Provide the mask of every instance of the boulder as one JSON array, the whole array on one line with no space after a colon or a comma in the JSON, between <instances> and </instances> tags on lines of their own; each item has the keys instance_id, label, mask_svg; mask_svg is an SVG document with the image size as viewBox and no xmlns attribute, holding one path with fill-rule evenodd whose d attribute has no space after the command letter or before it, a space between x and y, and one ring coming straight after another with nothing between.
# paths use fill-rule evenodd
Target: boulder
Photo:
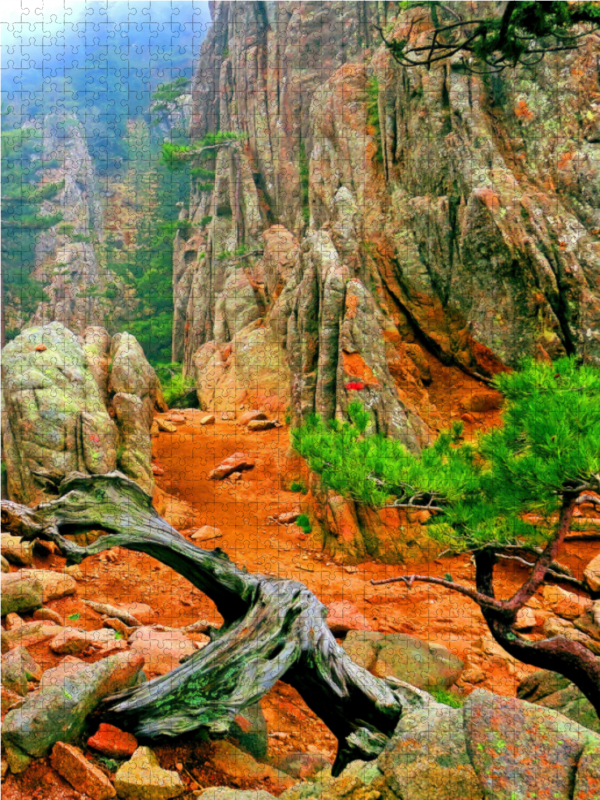
<instances>
[{"instance_id":1,"label":"boulder","mask_svg":"<svg viewBox=\"0 0 600 800\"><path fill-rule=\"evenodd\" d=\"M64 624L64 618L58 613L51 609L45 608L34 610L33 617L34 620L44 620L49 621L61 626Z\"/></svg>"},{"instance_id":2,"label":"boulder","mask_svg":"<svg viewBox=\"0 0 600 800\"><path fill-rule=\"evenodd\" d=\"M5 405L2 426L8 481L8 498L31 506L56 494L58 483L71 472L102 474L114 470L116 466L117 429L105 406L93 373L88 363L79 337L57 321L47 325L25 329L3 349L2 389ZM46 345L44 350L35 349L41 344Z\"/></svg>"},{"instance_id":3,"label":"boulder","mask_svg":"<svg viewBox=\"0 0 600 800\"><path fill-rule=\"evenodd\" d=\"M565 716L600 734L600 720L591 703L576 686L563 676L550 671L540 670L524 678L518 685L517 694L518 698L558 711Z\"/></svg>"},{"instance_id":4,"label":"boulder","mask_svg":"<svg viewBox=\"0 0 600 800\"><path fill-rule=\"evenodd\" d=\"M42 586L42 599L44 603L75 594L77 590L77 584L75 579L64 572L56 572L48 570L43 570L33 569L31 570L22 570L19 574L25 578L33 579L40 582Z\"/></svg>"},{"instance_id":5,"label":"boulder","mask_svg":"<svg viewBox=\"0 0 600 800\"><path fill-rule=\"evenodd\" d=\"M385 634L374 632L353 630L348 633L344 643L344 648L356 663L381 677L392 676L422 689L450 688L460 676L463 669L462 661L441 645L429 643L406 634Z\"/></svg>"},{"instance_id":6,"label":"boulder","mask_svg":"<svg viewBox=\"0 0 600 800\"><path fill-rule=\"evenodd\" d=\"M61 776L67 780L76 791L88 796L93 800L107 800L116 796L116 792L111 782L101 770L86 759L82 751L77 747L59 741L53 748L50 761L52 766Z\"/></svg>"},{"instance_id":7,"label":"boulder","mask_svg":"<svg viewBox=\"0 0 600 800\"><path fill-rule=\"evenodd\" d=\"M112 725L105 723L101 723L97 732L87 740L87 746L111 758L130 758L134 753L138 746L136 738L131 734L123 731Z\"/></svg>"},{"instance_id":8,"label":"boulder","mask_svg":"<svg viewBox=\"0 0 600 800\"><path fill-rule=\"evenodd\" d=\"M39 681L42 676L42 670L29 653L24 647L17 647L2 658L2 668L1 679L2 685L21 696L25 696L27 693L29 681Z\"/></svg>"},{"instance_id":9,"label":"boulder","mask_svg":"<svg viewBox=\"0 0 600 800\"><path fill-rule=\"evenodd\" d=\"M207 541L218 538L221 538L223 535L222 531L216 527L208 525L204 525L196 530L191 536L192 541Z\"/></svg>"},{"instance_id":10,"label":"boulder","mask_svg":"<svg viewBox=\"0 0 600 800\"><path fill-rule=\"evenodd\" d=\"M218 741L214 744L210 759L211 766L224 775L228 781L239 781L268 782L275 789L289 787L295 782L288 775L267 764L257 762L247 753L240 750L228 741Z\"/></svg>"},{"instance_id":11,"label":"boulder","mask_svg":"<svg viewBox=\"0 0 600 800\"><path fill-rule=\"evenodd\" d=\"M250 431L258 432L272 429L280 426L277 420L272 420L266 419L262 420L258 419L254 419L249 422L247 426Z\"/></svg>"},{"instance_id":12,"label":"boulder","mask_svg":"<svg viewBox=\"0 0 600 800\"><path fill-rule=\"evenodd\" d=\"M159 430L160 431L168 433L177 433L177 426L167 420L160 418L156 418L155 421Z\"/></svg>"},{"instance_id":13,"label":"boulder","mask_svg":"<svg viewBox=\"0 0 600 800\"><path fill-rule=\"evenodd\" d=\"M210 414L205 416L199 421L202 426L206 426L215 424L215 416L214 414Z\"/></svg>"},{"instance_id":14,"label":"boulder","mask_svg":"<svg viewBox=\"0 0 600 800\"><path fill-rule=\"evenodd\" d=\"M276 767L297 780L314 780L324 772L330 771L331 767L331 761L327 756L321 753L313 753L298 752L288 754L276 762Z\"/></svg>"},{"instance_id":15,"label":"boulder","mask_svg":"<svg viewBox=\"0 0 600 800\"><path fill-rule=\"evenodd\" d=\"M177 772L162 769L153 751L147 747L139 747L131 759L120 767L115 775L115 787L119 797L123 800L168 800L179 796L185 792L185 786Z\"/></svg>"},{"instance_id":16,"label":"boulder","mask_svg":"<svg viewBox=\"0 0 600 800\"><path fill-rule=\"evenodd\" d=\"M84 728L87 717L99 704L103 698L134 685L139 681L144 658L136 653L119 653L92 664L80 662L68 662L64 666L45 672L38 692L28 696L20 708L10 711L4 720L3 731L3 741L8 756L26 767L28 758L45 756L57 741L69 743L78 739Z\"/></svg>"},{"instance_id":17,"label":"boulder","mask_svg":"<svg viewBox=\"0 0 600 800\"><path fill-rule=\"evenodd\" d=\"M118 608L119 613L113 615L120 618L129 625L139 625L150 624L156 616L156 612L152 607L145 603L135 601L133 602L121 604ZM129 616L128 620L125 615Z\"/></svg>"},{"instance_id":18,"label":"boulder","mask_svg":"<svg viewBox=\"0 0 600 800\"><path fill-rule=\"evenodd\" d=\"M238 424L243 425L248 425L250 422L260 420L258 421L262 421L267 420L267 416L264 412L257 410L250 410L245 412L240 416L238 420Z\"/></svg>"},{"instance_id":19,"label":"boulder","mask_svg":"<svg viewBox=\"0 0 600 800\"><path fill-rule=\"evenodd\" d=\"M580 757L586 745L594 743L600 744L600 737L555 711L512 698L500 697L478 688L467 699L464 709L464 728L471 760L487 797L498 797L501 790L508 796L546 798L560 800L570 800Z\"/></svg>"},{"instance_id":20,"label":"boulder","mask_svg":"<svg viewBox=\"0 0 600 800\"><path fill-rule=\"evenodd\" d=\"M591 608L592 602L589 598L580 596L574 593L565 590L558 586L550 585L543 586L543 596L545 601L556 615L565 619L573 620Z\"/></svg>"},{"instance_id":21,"label":"boulder","mask_svg":"<svg viewBox=\"0 0 600 800\"><path fill-rule=\"evenodd\" d=\"M584 577L587 584L592 592L596 593L600 592L600 554L588 563L584 571Z\"/></svg>"},{"instance_id":22,"label":"boulder","mask_svg":"<svg viewBox=\"0 0 600 800\"><path fill-rule=\"evenodd\" d=\"M208 480L222 480L234 472L252 469L255 465L255 461L242 452L236 452L224 460L214 469L208 475Z\"/></svg>"},{"instance_id":23,"label":"boulder","mask_svg":"<svg viewBox=\"0 0 600 800\"><path fill-rule=\"evenodd\" d=\"M33 543L23 540L18 537L3 533L0 536L0 547L2 554L7 561L18 566L30 566L33 561Z\"/></svg>"},{"instance_id":24,"label":"boulder","mask_svg":"<svg viewBox=\"0 0 600 800\"><path fill-rule=\"evenodd\" d=\"M128 640L133 652L141 655L145 661L145 672L154 675L163 675L177 667L183 658L193 654L196 650L193 641L181 631L173 629L165 630L157 630L153 627L145 626L137 629Z\"/></svg>"},{"instance_id":25,"label":"boulder","mask_svg":"<svg viewBox=\"0 0 600 800\"><path fill-rule=\"evenodd\" d=\"M43 601L43 585L35 576L25 575L21 572L1 574L1 616L11 613L29 611L39 608Z\"/></svg>"},{"instance_id":26,"label":"boulder","mask_svg":"<svg viewBox=\"0 0 600 800\"><path fill-rule=\"evenodd\" d=\"M431 703L423 708L418 708L402 716L394 734L393 740L378 760L378 767L384 773L387 785L393 790L396 796L412 800L430 800L436 798L447 800L483 800L483 794L475 771L471 763L464 731L462 710L435 703Z\"/></svg>"},{"instance_id":27,"label":"boulder","mask_svg":"<svg viewBox=\"0 0 600 800\"><path fill-rule=\"evenodd\" d=\"M3 632L1 636L2 648L2 652L4 653L17 647L27 647L53 638L63 631L61 627L42 620L24 624L9 631Z\"/></svg>"},{"instance_id":28,"label":"boulder","mask_svg":"<svg viewBox=\"0 0 600 800\"><path fill-rule=\"evenodd\" d=\"M114 642L116 638L114 630L105 628L93 631L87 631L71 627L65 627L57 636L53 638L49 645L50 649L57 654L75 655L83 652L90 647L100 649L109 642Z\"/></svg>"},{"instance_id":29,"label":"boulder","mask_svg":"<svg viewBox=\"0 0 600 800\"><path fill-rule=\"evenodd\" d=\"M276 800L275 796L264 790L239 790L226 787L213 787L197 791L194 796L200 800Z\"/></svg>"}]
</instances>

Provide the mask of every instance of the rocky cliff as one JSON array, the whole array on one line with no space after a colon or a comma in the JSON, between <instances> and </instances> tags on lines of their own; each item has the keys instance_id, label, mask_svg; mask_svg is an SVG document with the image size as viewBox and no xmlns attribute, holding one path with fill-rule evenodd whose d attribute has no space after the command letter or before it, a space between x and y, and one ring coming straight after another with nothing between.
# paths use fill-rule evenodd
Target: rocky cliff
<instances>
[{"instance_id":1,"label":"rocky cliff","mask_svg":"<svg viewBox=\"0 0 600 800\"><path fill-rule=\"evenodd\" d=\"M381 43L374 24L383 25L391 38L420 37L430 25L423 8L398 11L397 3L214 2L213 24L203 44L192 89L192 141L222 130L245 136L211 151L208 159L191 163L215 171L214 181L192 177L187 233L175 242L173 357L195 375L203 403L226 412L244 403L289 407L295 420L310 410L342 417L349 402L359 399L372 411L372 428L402 439L416 449L439 427L448 371L459 369L476 384L528 355L551 359L565 352L600 361L600 211L599 207L600 97L594 39L588 38L578 51L545 58L535 69L508 71L489 78L463 71L458 62L444 61L432 69L400 67Z\"/></svg>"},{"instance_id":2,"label":"rocky cliff","mask_svg":"<svg viewBox=\"0 0 600 800\"><path fill-rule=\"evenodd\" d=\"M64 184L64 188L52 198L45 201L40 213L48 217L58 213L62 216L61 221L39 235L35 253L36 261L33 277L43 285L47 300L39 304L29 324L40 325L56 321L81 334L88 325L101 325L125 315L129 306L125 302L122 282L104 265L99 253L104 237L104 216L101 198L101 189L82 125L76 119L52 114L44 118L42 158L47 165L43 173L43 182Z\"/></svg>"}]
</instances>

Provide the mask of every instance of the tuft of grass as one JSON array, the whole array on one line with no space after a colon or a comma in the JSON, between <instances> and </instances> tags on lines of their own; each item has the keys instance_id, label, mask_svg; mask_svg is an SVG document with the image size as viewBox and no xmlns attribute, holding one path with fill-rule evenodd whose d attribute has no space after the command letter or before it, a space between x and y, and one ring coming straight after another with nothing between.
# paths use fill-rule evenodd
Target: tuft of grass
<instances>
[{"instance_id":1,"label":"tuft of grass","mask_svg":"<svg viewBox=\"0 0 600 800\"><path fill-rule=\"evenodd\" d=\"M434 697L437 702L444 704L453 708L462 708L465 702L465 698L443 689L431 690L430 694Z\"/></svg>"}]
</instances>

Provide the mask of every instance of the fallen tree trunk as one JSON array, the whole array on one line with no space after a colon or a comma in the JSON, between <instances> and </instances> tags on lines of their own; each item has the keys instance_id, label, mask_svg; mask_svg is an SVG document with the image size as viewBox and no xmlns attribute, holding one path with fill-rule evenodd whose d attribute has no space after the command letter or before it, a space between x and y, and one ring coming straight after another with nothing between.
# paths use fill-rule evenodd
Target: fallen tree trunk
<instances>
[{"instance_id":1,"label":"fallen tree trunk","mask_svg":"<svg viewBox=\"0 0 600 800\"><path fill-rule=\"evenodd\" d=\"M8 502L2 502L3 526L28 539L44 538L54 542L72 565L106 549L118 546L148 554L177 571L214 601L225 622L219 630L211 629L211 642L170 673L106 700L105 717L142 739L175 736L202 728L214 737L225 736L237 714L264 696L279 679L291 685L337 737L339 745L333 772L337 776L350 761L376 759L392 734L407 702L391 682L375 677L352 661L337 643L326 623L327 609L301 582L254 574L238 569L219 548L209 552L188 541L157 514L148 495L119 472L98 476L71 475L62 483L59 498L31 509ZM94 529L108 531L93 544L82 548L67 538L69 534Z\"/></svg>"}]
</instances>

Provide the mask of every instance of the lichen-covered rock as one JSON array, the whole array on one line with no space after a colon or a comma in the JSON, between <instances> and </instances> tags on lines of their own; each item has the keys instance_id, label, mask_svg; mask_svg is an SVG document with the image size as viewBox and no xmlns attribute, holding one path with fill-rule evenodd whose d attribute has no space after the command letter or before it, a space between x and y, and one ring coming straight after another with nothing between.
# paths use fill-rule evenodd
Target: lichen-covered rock
<instances>
[{"instance_id":1,"label":"lichen-covered rock","mask_svg":"<svg viewBox=\"0 0 600 800\"><path fill-rule=\"evenodd\" d=\"M517 796L567 800L572 797L572 787L582 753L588 745L600 746L600 737L556 712L512 698L499 697L483 690L476 690L467 699L464 709L464 724L470 758L477 773L487 799Z\"/></svg>"},{"instance_id":2,"label":"lichen-covered rock","mask_svg":"<svg viewBox=\"0 0 600 800\"><path fill-rule=\"evenodd\" d=\"M2 666L1 677L2 685L20 695L24 697L27 693L29 681L40 681L42 674L42 670L29 653L24 647L16 647L6 655L2 657Z\"/></svg>"},{"instance_id":3,"label":"lichen-covered rock","mask_svg":"<svg viewBox=\"0 0 600 800\"><path fill-rule=\"evenodd\" d=\"M117 430L104 405L94 375L90 369L78 337L58 321L48 325L26 329L3 349L2 387L4 400L3 421L4 449L7 469L9 498L27 504L39 503L55 492L62 479L71 472L107 473L116 467ZM46 345L44 351L35 349L40 344Z\"/></svg>"},{"instance_id":4,"label":"lichen-covered rock","mask_svg":"<svg viewBox=\"0 0 600 800\"><path fill-rule=\"evenodd\" d=\"M1 580L2 593L1 602L1 614L4 618L6 614L33 610L41 607L43 600L43 590L42 583L34 576L25 576L20 573L2 573Z\"/></svg>"},{"instance_id":5,"label":"lichen-covered rock","mask_svg":"<svg viewBox=\"0 0 600 800\"><path fill-rule=\"evenodd\" d=\"M535 72L518 68L510 81L503 75L493 85L475 74L456 69L402 68L373 32L378 25L391 37L413 41L432 25L427 10L390 4L331 2L312 14L299 2L258 5L215 2L212 11L214 21L201 50L192 92L192 139L229 128L247 134L246 142L229 144L216 155L213 192L192 182L189 207L190 239L176 242L174 273L176 319L173 358L195 368L198 392L212 403L225 375L233 375L230 347L250 319L265 322L289 366L290 384L279 392L296 420L310 412L343 416L350 400L362 399L372 414L372 428L397 437L416 450L449 421L440 391L452 365L473 378L489 376L527 355L545 358L573 352L595 361L600 357L597 231L600 226L597 159L597 66L591 54L592 38L576 51L547 55ZM474 414L496 411L499 397L480 384L471 408ZM227 404L240 404L242 380L227 387ZM497 13L489 4L477 4L480 14ZM232 255L242 243L245 255Z\"/></svg>"},{"instance_id":6,"label":"lichen-covered rock","mask_svg":"<svg viewBox=\"0 0 600 800\"><path fill-rule=\"evenodd\" d=\"M166 411L159 381L136 339L128 333L116 334L112 339L104 329L98 326L85 329L82 340L57 321L43 327L26 329L4 349L2 382L5 407L2 413L2 425L8 481L8 497L31 505L55 494L59 484L71 472L102 474L118 468L151 493L154 483L152 474L150 429L154 410Z\"/></svg>"},{"instance_id":7,"label":"lichen-covered rock","mask_svg":"<svg viewBox=\"0 0 600 800\"><path fill-rule=\"evenodd\" d=\"M521 699L555 710L583 726L600 733L600 720L594 708L590 702L576 686L563 676L549 671L542 670L529 675L520 682L517 691L517 696Z\"/></svg>"},{"instance_id":8,"label":"lichen-covered rock","mask_svg":"<svg viewBox=\"0 0 600 800\"><path fill-rule=\"evenodd\" d=\"M356 663L382 677L392 676L422 689L430 689L449 688L459 678L463 668L462 661L441 645L427 642L405 634L386 634L365 630L351 630L344 641L344 649Z\"/></svg>"},{"instance_id":9,"label":"lichen-covered rock","mask_svg":"<svg viewBox=\"0 0 600 800\"><path fill-rule=\"evenodd\" d=\"M38 758L48 753L57 741L68 743L75 741L82 733L87 717L98 705L104 697L131 686L137 682L144 662L142 655L131 653L124 653L110 656L93 664L75 662L58 673L55 680L43 680L39 691L28 696L21 707L9 712L3 723L3 740L7 754L14 753L16 757L34 757Z\"/></svg>"}]
</instances>

